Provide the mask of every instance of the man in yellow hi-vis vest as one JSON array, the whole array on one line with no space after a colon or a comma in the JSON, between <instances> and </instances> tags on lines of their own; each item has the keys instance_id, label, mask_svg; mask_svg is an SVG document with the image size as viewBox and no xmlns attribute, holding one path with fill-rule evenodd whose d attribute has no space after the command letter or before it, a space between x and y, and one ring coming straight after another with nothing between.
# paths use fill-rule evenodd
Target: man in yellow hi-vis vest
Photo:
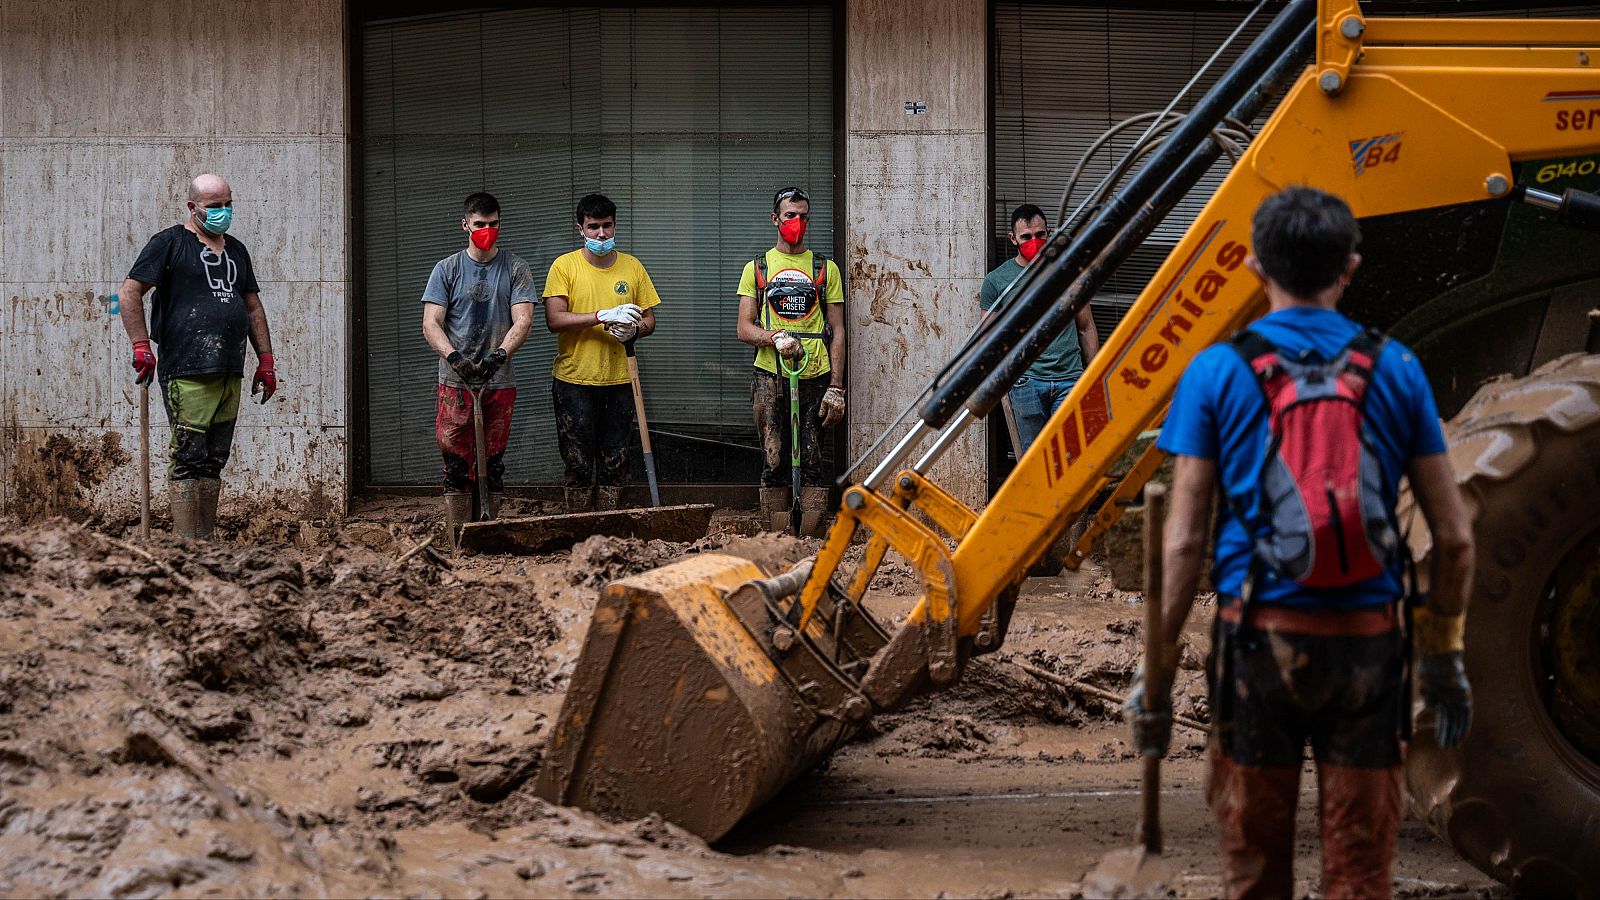
<instances>
[{"instance_id":1,"label":"man in yellow hi-vis vest","mask_svg":"<svg viewBox=\"0 0 1600 900\"><path fill-rule=\"evenodd\" d=\"M778 234L774 247L744 266L738 289L739 314L737 334L741 341L757 348L752 389L753 414L765 458L761 478L761 508L764 525L782 531L792 501L801 507L801 533L820 537L827 508L828 482L822 466L821 431L843 421L845 410L844 364L846 347L843 285L837 264L804 246L810 206L808 193L791 186L775 193L771 220ZM780 354L790 369L799 366L799 421L800 497L790 497L789 378L779 369Z\"/></svg>"}]
</instances>

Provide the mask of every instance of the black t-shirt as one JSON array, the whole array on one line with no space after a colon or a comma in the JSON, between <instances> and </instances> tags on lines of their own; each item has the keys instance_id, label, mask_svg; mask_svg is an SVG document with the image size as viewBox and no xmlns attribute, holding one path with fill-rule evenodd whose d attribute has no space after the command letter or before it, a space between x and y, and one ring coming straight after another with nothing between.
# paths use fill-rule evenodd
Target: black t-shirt
<instances>
[{"instance_id":1,"label":"black t-shirt","mask_svg":"<svg viewBox=\"0 0 1600 900\"><path fill-rule=\"evenodd\" d=\"M160 347L159 374L162 381L173 377L212 374L243 375L249 324L243 296L259 290L247 250L241 242L225 234L223 253L219 256L182 225L176 225L155 234L140 253L127 277L156 287L148 300L151 310L151 336Z\"/></svg>"}]
</instances>

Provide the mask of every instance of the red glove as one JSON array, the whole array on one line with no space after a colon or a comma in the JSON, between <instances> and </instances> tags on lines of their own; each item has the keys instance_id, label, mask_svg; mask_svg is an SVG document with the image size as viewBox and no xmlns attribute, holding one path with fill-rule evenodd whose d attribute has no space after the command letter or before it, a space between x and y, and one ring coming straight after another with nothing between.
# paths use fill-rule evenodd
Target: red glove
<instances>
[{"instance_id":1,"label":"red glove","mask_svg":"<svg viewBox=\"0 0 1600 900\"><path fill-rule=\"evenodd\" d=\"M276 393L278 382L275 371L273 353L263 353L258 355L258 366L252 381L252 396L258 393L262 394L260 403L265 404Z\"/></svg>"},{"instance_id":2,"label":"red glove","mask_svg":"<svg viewBox=\"0 0 1600 900\"><path fill-rule=\"evenodd\" d=\"M151 342L147 339L133 341L133 358L132 365L136 372L136 384L149 384L156 374L157 366L157 359L151 348Z\"/></svg>"}]
</instances>

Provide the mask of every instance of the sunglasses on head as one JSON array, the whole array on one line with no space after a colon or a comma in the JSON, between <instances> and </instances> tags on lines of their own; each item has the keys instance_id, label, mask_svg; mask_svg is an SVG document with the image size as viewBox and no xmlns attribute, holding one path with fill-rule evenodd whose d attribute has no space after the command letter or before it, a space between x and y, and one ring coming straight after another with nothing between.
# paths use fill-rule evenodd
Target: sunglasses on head
<instances>
[{"instance_id":1,"label":"sunglasses on head","mask_svg":"<svg viewBox=\"0 0 1600 900\"><path fill-rule=\"evenodd\" d=\"M785 200L793 199L803 201L809 203L810 199L808 193L797 188L784 190L778 193L774 199L774 205L779 204Z\"/></svg>"}]
</instances>

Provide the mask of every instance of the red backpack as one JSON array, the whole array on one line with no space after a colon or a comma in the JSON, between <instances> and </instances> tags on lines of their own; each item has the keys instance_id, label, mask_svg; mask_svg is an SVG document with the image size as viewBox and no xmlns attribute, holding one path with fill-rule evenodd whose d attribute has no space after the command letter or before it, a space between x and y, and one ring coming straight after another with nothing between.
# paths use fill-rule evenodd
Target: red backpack
<instances>
[{"instance_id":1,"label":"red backpack","mask_svg":"<svg viewBox=\"0 0 1600 900\"><path fill-rule=\"evenodd\" d=\"M1255 510L1236 507L1236 513L1253 537L1256 564L1305 586L1323 588L1348 586L1379 575L1389 565L1401 559L1401 545L1393 513L1385 499L1383 472L1372 446L1365 418L1365 398L1386 339L1381 332L1365 329L1328 362L1288 360L1270 341L1253 331L1243 329L1229 341L1252 370L1267 406L1270 439L1258 479Z\"/></svg>"}]
</instances>

